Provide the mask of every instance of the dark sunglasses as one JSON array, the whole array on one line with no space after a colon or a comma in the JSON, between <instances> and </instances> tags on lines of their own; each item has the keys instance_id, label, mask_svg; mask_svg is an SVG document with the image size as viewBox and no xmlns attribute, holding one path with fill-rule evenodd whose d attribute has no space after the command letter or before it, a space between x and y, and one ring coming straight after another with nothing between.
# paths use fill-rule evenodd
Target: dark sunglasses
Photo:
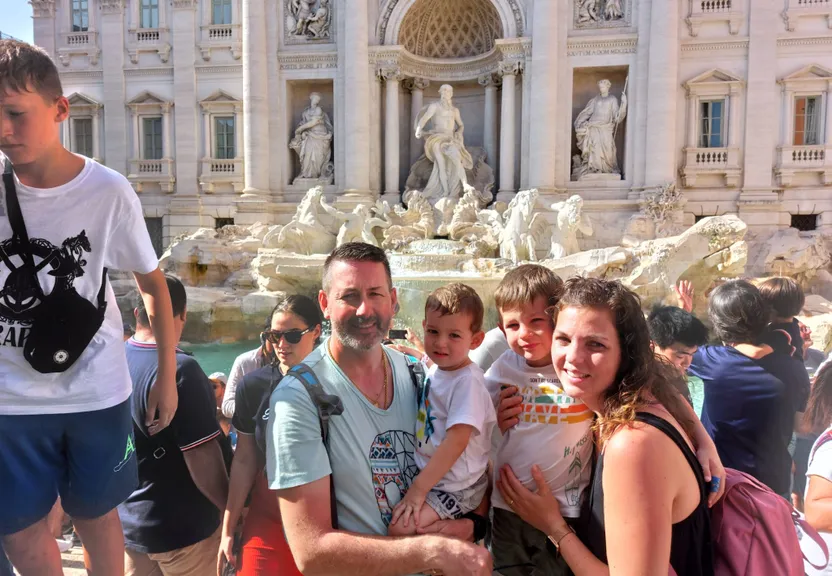
<instances>
[{"instance_id":1,"label":"dark sunglasses","mask_svg":"<svg viewBox=\"0 0 832 576\"><path fill-rule=\"evenodd\" d=\"M263 334L266 340L274 344L278 344L283 337L289 344L298 344L301 340L303 335L311 331L312 327L303 330L297 329L293 329L281 332L282 331L270 330L264 331Z\"/></svg>"}]
</instances>

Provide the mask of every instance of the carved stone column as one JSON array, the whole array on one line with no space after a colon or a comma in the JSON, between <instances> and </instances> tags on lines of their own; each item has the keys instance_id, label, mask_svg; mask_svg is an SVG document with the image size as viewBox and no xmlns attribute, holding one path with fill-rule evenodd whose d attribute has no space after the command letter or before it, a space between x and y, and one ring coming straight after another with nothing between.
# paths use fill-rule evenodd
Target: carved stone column
<instances>
[{"instance_id":1,"label":"carved stone column","mask_svg":"<svg viewBox=\"0 0 832 576\"><path fill-rule=\"evenodd\" d=\"M340 46L338 60L343 63L344 85L344 118L343 127L349 144L345 147L344 188L346 193L362 199L370 200L370 120L369 107L371 103L369 98L370 88L368 10L368 0L344 0L344 29L343 40Z\"/></svg>"},{"instance_id":2,"label":"carved stone column","mask_svg":"<svg viewBox=\"0 0 832 576\"><path fill-rule=\"evenodd\" d=\"M269 128L268 71L266 49L266 17L265 0L243 0L243 127L245 164L244 169L244 196L253 196L266 194L269 189Z\"/></svg>"},{"instance_id":3,"label":"carved stone column","mask_svg":"<svg viewBox=\"0 0 832 576\"><path fill-rule=\"evenodd\" d=\"M531 89L527 99L531 121L529 125L528 180L529 187L538 188L541 194L554 194L555 186L556 126L558 118L558 63L559 55L566 63L565 54L559 54L560 40L559 36L558 15L559 5L566 2L556 1L535 1L534 6L532 55L530 77Z\"/></svg>"},{"instance_id":4,"label":"carved stone column","mask_svg":"<svg viewBox=\"0 0 832 576\"><path fill-rule=\"evenodd\" d=\"M100 152L101 146L100 123L101 107L96 105L92 112L92 143L93 145L92 150L93 158L100 162L102 160Z\"/></svg>"},{"instance_id":5,"label":"carved stone column","mask_svg":"<svg viewBox=\"0 0 832 576\"><path fill-rule=\"evenodd\" d=\"M198 176L199 172L197 99L196 90L196 76L194 66L197 57L196 38L197 21L196 16L196 0L173 0L172 5L171 23L166 24L163 19L164 10L160 8L160 20L159 25L162 29L170 25L170 33L173 47L174 93L174 102L189 103L175 107L173 114L174 129L170 128L170 120L163 136L167 139L164 150L165 157L175 158L176 195L195 196L199 191ZM173 131L176 142L172 142ZM169 110L162 120L169 115Z\"/></svg>"},{"instance_id":6,"label":"carved stone column","mask_svg":"<svg viewBox=\"0 0 832 576\"><path fill-rule=\"evenodd\" d=\"M399 93L400 83L403 77L399 68L386 68L379 70L379 76L385 85L385 194L398 197L399 191L399 174L400 170L399 149L400 138L399 113Z\"/></svg>"},{"instance_id":7,"label":"carved stone column","mask_svg":"<svg viewBox=\"0 0 832 576\"><path fill-rule=\"evenodd\" d=\"M496 200L509 202L516 192L515 181L516 115L516 77L523 71L523 62L519 60L508 60L500 63L500 72L503 79L500 135L499 190Z\"/></svg>"},{"instance_id":8,"label":"carved stone column","mask_svg":"<svg viewBox=\"0 0 832 576\"><path fill-rule=\"evenodd\" d=\"M171 127L170 118L171 104L167 103L162 105L162 114L163 150L163 158L174 158L174 152L171 147Z\"/></svg>"},{"instance_id":9,"label":"carved stone column","mask_svg":"<svg viewBox=\"0 0 832 576\"><path fill-rule=\"evenodd\" d=\"M687 92L688 112L688 122L687 147L694 148L698 147L698 130L697 107L697 98L688 88ZM733 117L733 106L732 104L730 113Z\"/></svg>"},{"instance_id":10,"label":"carved stone column","mask_svg":"<svg viewBox=\"0 0 832 576\"><path fill-rule=\"evenodd\" d=\"M484 87L485 91L484 120L484 130L483 134L484 146L487 158L487 162L495 171L498 166L498 131L499 133L498 120L497 89L501 81L498 75L492 74L486 74L478 78L479 84Z\"/></svg>"},{"instance_id":11,"label":"carved stone column","mask_svg":"<svg viewBox=\"0 0 832 576\"><path fill-rule=\"evenodd\" d=\"M678 39L679 21L679 0L664 0L651 4L650 35L647 96L648 104L647 127L647 138L645 152L645 186L654 187L676 179L676 168L675 155L676 149L675 126L678 80L679 43Z\"/></svg>"},{"instance_id":12,"label":"carved stone column","mask_svg":"<svg viewBox=\"0 0 832 576\"><path fill-rule=\"evenodd\" d=\"M243 112L241 104L234 104L234 118L235 140L235 158L242 158L244 145L243 144Z\"/></svg>"},{"instance_id":13,"label":"carved stone column","mask_svg":"<svg viewBox=\"0 0 832 576\"><path fill-rule=\"evenodd\" d=\"M424 151L424 144L422 140L415 138L415 128L417 117L423 106L423 91L429 84L428 80L421 78L413 78L405 81L405 86L411 93L411 106L410 123L408 128L410 139L410 160L411 166L417 161Z\"/></svg>"},{"instance_id":14,"label":"carved stone column","mask_svg":"<svg viewBox=\"0 0 832 576\"><path fill-rule=\"evenodd\" d=\"M728 137L728 142L727 144L729 148L739 148L739 141L740 111L739 105L740 99L740 87L731 87L729 95L729 105L728 112L729 116Z\"/></svg>"},{"instance_id":15,"label":"carved stone column","mask_svg":"<svg viewBox=\"0 0 832 576\"><path fill-rule=\"evenodd\" d=\"M213 158L212 140L211 119L210 113L207 109L203 108L203 128L204 136L203 140L204 148L204 158ZM241 148L241 152L238 152L238 154L242 152L243 148ZM240 126L239 130L242 131Z\"/></svg>"},{"instance_id":16,"label":"carved stone column","mask_svg":"<svg viewBox=\"0 0 832 576\"><path fill-rule=\"evenodd\" d=\"M125 40L124 35L124 0L102 0L98 3L101 11L101 25L100 32L102 56L103 80L104 130L105 134L104 141L107 152L106 166L127 175L128 161L127 119L125 106L124 65ZM135 147L137 159L139 155L138 143ZM138 130L136 130L134 141L138 140Z\"/></svg>"}]
</instances>

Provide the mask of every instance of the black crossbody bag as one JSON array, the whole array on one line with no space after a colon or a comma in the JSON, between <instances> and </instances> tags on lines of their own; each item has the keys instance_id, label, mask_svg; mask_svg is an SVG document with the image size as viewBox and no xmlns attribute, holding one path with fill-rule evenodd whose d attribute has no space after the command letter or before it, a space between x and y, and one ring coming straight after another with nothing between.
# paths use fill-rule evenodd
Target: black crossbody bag
<instances>
[{"instance_id":1,"label":"black crossbody bag","mask_svg":"<svg viewBox=\"0 0 832 576\"><path fill-rule=\"evenodd\" d=\"M7 159L3 175L6 205L10 224L19 247L19 254L23 261L22 267L9 272L19 274L19 282L32 282L40 303L31 310L31 326L23 349L24 357L34 369L41 373L53 373L64 372L78 360L102 325L106 309L106 292L107 268L103 268L101 284L97 299L97 306L81 296L72 285L63 290L54 290L49 294L44 294L39 282L29 239L18 200L11 164Z\"/></svg>"}]
</instances>

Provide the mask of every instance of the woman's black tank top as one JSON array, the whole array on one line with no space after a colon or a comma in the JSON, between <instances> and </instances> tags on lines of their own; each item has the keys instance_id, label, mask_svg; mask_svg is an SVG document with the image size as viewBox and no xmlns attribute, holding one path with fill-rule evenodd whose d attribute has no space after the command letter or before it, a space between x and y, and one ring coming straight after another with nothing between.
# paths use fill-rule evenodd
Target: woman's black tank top
<instances>
[{"instance_id":1,"label":"woman's black tank top","mask_svg":"<svg viewBox=\"0 0 832 576\"><path fill-rule=\"evenodd\" d=\"M710 521L705 480L701 467L694 454L677 429L664 419L646 412L638 412L635 419L663 431L681 450L695 474L700 490L700 503L688 517L672 526L672 533L670 563L679 576L713 576L713 555L711 541ZM597 558L607 563L604 511L604 497L602 483L604 463L604 456L600 454L593 474L590 496L590 516L587 529L587 545Z\"/></svg>"}]
</instances>

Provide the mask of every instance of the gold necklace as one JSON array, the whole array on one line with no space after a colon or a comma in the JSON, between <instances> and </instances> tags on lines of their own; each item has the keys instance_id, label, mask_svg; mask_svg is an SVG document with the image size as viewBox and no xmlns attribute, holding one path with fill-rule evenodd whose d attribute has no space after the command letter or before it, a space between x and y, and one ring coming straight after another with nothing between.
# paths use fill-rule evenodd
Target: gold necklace
<instances>
[{"instance_id":1,"label":"gold necklace","mask_svg":"<svg viewBox=\"0 0 832 576\"><path fill-rule=\"evenodd\" d=\"M374 399L372 399L357 386L353 383L354 386L370 401L372 405L378 408L380 407L379 400L383 393L384 396L382 401L386 404L387 398L388 380L387 359L386 354L382 348L382 365L384 377L383 378L383 387L376 395ZM327 341L327 348L330 357L346 376L346 374L343 369L333 355L331 349L331 345L330 341Z\"/></svg>"}]
</instances>

